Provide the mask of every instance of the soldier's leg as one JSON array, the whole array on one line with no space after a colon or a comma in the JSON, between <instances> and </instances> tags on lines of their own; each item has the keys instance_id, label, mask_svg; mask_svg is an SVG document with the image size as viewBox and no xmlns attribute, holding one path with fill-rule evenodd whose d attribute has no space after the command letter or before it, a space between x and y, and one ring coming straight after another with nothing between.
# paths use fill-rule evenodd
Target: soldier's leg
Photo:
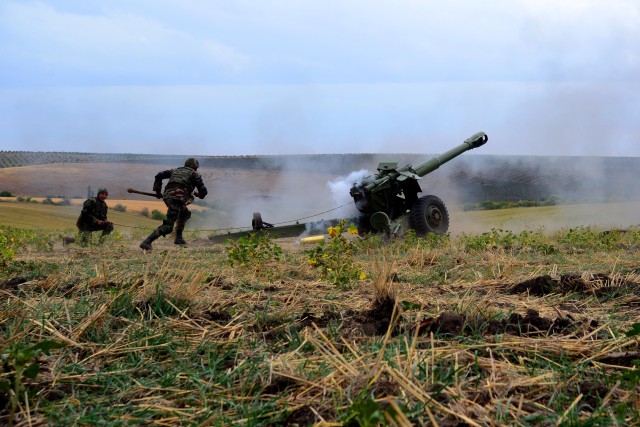
<instances>
[{"instance_id":1,"label":"soldier's leg","mask_svg":"<svg viewBox=\"0 0 640 427\"><path fill-rule=\"evenodd\" d=\"M100 237L100 242L102 242L104 238L112 232L114 231L114 227L112 223L104 223L104 225L100 227L102 229L102 233Z\"/></svg>"},{"instance_id":2,"label":"soldier's leg","mask_svg":"<svg viewBox=\"0 0 640 427\"><path fill-rule=\"evenodd\" d=\"M185 204L180 211L179 215L176 222L176 230L174 244L184 245L187 243L183 237L183 231L185 227L187 220L191 217L191 213Z\"/></svg>"},{"instance_id":3,"label":"soldier's leg","mask_svg":"<svg viewBox=\"0 0 640 427\"><path fill-rule=\"evenodd\" d=\"M86 229L88 228L82 224L77 224L77 225L79 236L79 240L81 245L85 246L88 244L90 235L90 230Z\"/></svg>"},{"instance_id":4,"label":"soldier's leg","mask_svg":"<svg viewBox=\"0 0 640 427\"><path fill-rule=\"evenodd\" d=\"M91 232L86 230L82 230L80 231L81 243L82 245L86 245L89 243Z\"/></svg>"},{"instance_id":5,"label":"soldier's leg","mask_svg":"<svg viewBox=\"0 0 640 427\"><path fill-rule=\"evenodd\" d=\"M142 249L150 251L152 250L152 242L156 240L159 236L165 236L173 231L173 226L177 219L181 208L181 204L177 204L173 201L169 200L165 200L165 204L169 207L165 218L162 225L155 230L139 245Z\"/></svg>"}]
</instances>

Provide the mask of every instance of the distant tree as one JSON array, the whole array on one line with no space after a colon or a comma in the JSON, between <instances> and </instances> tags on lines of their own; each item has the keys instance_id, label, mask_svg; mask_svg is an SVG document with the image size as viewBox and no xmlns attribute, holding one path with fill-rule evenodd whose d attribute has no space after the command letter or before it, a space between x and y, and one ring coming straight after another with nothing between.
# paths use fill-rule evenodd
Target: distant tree
<instances>
[{"instance_id":1,"label":"distant tree","mask_svg":"<svg viewBox=\"0 0 640 427\"><path fill-rule=\"evenodd\" d=\"M1 192L0 193L0 197L13 197L13 194L11 192L7 191L3 191Z\"/></svg>"}]
</instances>

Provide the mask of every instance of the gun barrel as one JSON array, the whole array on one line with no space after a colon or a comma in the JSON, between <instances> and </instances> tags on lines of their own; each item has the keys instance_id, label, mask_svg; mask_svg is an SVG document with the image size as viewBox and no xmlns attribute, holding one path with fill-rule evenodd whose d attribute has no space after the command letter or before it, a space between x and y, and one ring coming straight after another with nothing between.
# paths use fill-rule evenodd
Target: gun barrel
<instances>
[{"instance_id":1,"label":"gun barrel","mask_svg":"<svg viewBox=\"0 0 640 427\"><path fill-rule=\"evenodd\" d=\"M488 137L485 132L477 132L477 133L468 138L460 145L438 156L429 159L413 169L416 174L421 177L436 170L443 164L471 149L479 147L487 143Z\"/></svg>"}]
</instances>

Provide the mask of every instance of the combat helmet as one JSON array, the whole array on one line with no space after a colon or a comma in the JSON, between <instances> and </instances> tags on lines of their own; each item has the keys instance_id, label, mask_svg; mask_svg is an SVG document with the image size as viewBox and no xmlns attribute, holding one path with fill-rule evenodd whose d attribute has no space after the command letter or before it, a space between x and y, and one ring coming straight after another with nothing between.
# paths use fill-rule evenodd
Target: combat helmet
<instances>
[{"instance_id":1,"label":"combat helmet","mask_svg":"<svg viewBox=\"0 0 640 427\"><path fill-rule=\"evenodd\" d=\"M188 158L185 162L184 166L187 167L197 170L199 166L199 163L197 159L193 158Z\"/></svg>"}]
</instances>

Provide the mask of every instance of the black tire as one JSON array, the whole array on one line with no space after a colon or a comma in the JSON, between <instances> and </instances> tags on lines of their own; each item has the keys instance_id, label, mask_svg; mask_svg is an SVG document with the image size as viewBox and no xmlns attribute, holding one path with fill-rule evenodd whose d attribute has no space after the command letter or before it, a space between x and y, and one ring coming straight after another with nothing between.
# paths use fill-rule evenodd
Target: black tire
<instances>
[{"instance_id":1,"label":"black tire","mask_svg":"<svg viewBox=\"0 0 640 427\"><path fill-rule=\"evenodd\" d=\"M254 212L253 215L252 222L252 226L253 230L259 230L263 228L264 228L264 226L262 218L260 213L258 212Z\"/></svg>"},{"instance_id":2,"label":"black tire","mask_svg":"<svg viewBox=\"0 0 640 427\"><path fill-rule=\"evenodd\" d=\"M421 236L430 232L437 233L441 235L445 234L448 230L449 222L449 217L447 209L441 199L432 195L427 195L418 199L411 208L409 215L410 224L411 228L415 230L417 235Z\"/></svg>"}]
</instances>

